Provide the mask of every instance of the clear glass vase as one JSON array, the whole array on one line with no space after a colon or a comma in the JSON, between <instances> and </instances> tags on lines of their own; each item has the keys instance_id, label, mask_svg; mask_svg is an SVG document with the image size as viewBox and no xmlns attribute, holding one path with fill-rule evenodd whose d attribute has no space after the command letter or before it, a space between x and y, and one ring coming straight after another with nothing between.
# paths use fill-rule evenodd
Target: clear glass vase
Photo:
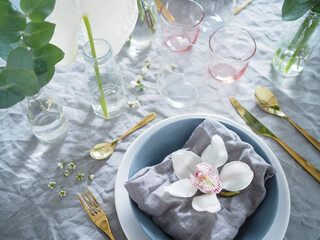
<instances>
[{"instance_id":1,"label":"clear glass vase","mask_svg":"<svg viewBox=\"0 0 320 240\"><path fill-rule=\"evenodd\" d=\"M21 103L21 107L23 111L25 118L32 129L34 134L41 142L48 143L54 143L64 139L66 137L68 130L69 122L65 115L63 108L60 102L48 88L44 87L36 94L32 96L27 96Z\"/></svg>"},{"instance_id":2,"label":"clear glass vase","mask_svg":"<svg viewBox=\"0 0 320 240\"><path fill-rule=\"evenodd\" d=\"M106 40L100 39L93 39L96 53L96 58L92 58L92 50L89 42L86 43L83 48L83 55L86 63L85 72L85 77L91 98L91 103L94 113L99 116L106 119L115 117L120 115L123 113L125 105L125 100L124 87L122 75L119 67L114 60L111 45Z\"/></svg>"},{"instance_id":3,"label":"clear glass vase","mask_svg":"<svg viewBox=\"0 0 320 240\"><path fill-rule=\"evenodd\" d=\"M308 11L304 16L297 20L292 22L282 37L282 40L279 47L276 51L273 57L273 65L276 70L285 76L297 76L303 69L312 52L316 47L320 40L320 28L319 26L320 14L312 11Z\"/></svg>"},{"instance_id":4,"label":"clear glass vase","mask_svg":"<svg viewBox=\"0 0 320 240\"><path fill-rule=\"evenodd\" d=\"M157 28L157 9L154 0L137 0L138 10L139 8L139 13L136 25L135 26L134 30L128 40L128 44L135 49L140 50L142 50L148 48L151 44L155 37Z\"/></svg>"}]
</instances>

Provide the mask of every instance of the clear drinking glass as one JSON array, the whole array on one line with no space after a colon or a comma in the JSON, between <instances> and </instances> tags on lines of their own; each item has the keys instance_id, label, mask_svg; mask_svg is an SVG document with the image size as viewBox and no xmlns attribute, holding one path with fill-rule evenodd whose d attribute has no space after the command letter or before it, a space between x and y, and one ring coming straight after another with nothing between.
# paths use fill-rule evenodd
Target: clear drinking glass
<instances>
[{"instance_id":1,"label":"clear drinking glass","mask_svg":"<svg viewBox=\"0 0 320 240\"><path fill-rule=\"evenodd\" d=\"M232 27L225 27L218 30L212 34L209 40L209 49L208 66L209 72L213 78L219 81L226 83L230 83L235 81L239 79L244 73L249 64L249 62L254 55L256 51L256 44L254 38L250 34L245 31L238 28Z\"/></svg>"},{"instance_id":2,"label":"clear drinking glass","mask_svg":"<svg viewBox=\"0 0 320 240\"><path fill-rule=\"evenodd\" d=\"M48 143L54 143L59 141L65 138L67 134L68 130L69 122L64 113L63 108L60 102L48 88L44 87L36 94L32 96L27 96L21 103L21 107L23 111L25 119L26 119L34 134L41 142Z\"/></svg>"},{"instance_id":3,"label":"clear drinking glass","mask_svg":"<svg viewBox=\"0 0 320 240\"><path fill-rule=\"evenodd\" d=\"M111 46L105 39L94 39L94 43L97 56L96 59L92 57L90 42L86 43L83 48L83 55L86 62L85 75L91 98L91 105L96 115L104 118L111 118L122 114L125 106L125 99L123 79L120 69L114 60ZM108 116L105 115L104 103L105 103Z\"/></svg>"},{"instance_id":4,"label":"clear drinking glass","mask_svg":"<svg viewBox=\"0 0 320 240\"><path fill-rule=\"evenodd\" d=\"M162 37L164 44L170 48L175 51L187 51L190 49L186 49L182 47L189 46L184 44L194 44L198 37L200 30L200 25L204 17L204 12L202 7L196 2L189 0L169 0L166 4L162 6L160 13L160 17L162 24ZM175 21L170 21L167 17L167 12L168 10L173 17ZM176 48L172 48L175 44Z\"/></svg>"},{"instance_id":5,"label":"clear drinking glass","mask_svg":"<svg viewBox=\"0 0 320 240\"><path fill-rule=\"evenodd\" d=\"M206 53L200 48L192 44L187 43L185 44L174 45L166 50L162 59L157 79L158 90L161 96L172 106L178 108L189 107L195 104L203 93L205 89L207 81L206 80L206 64L204 60L206 57ZM191 50L184 52L178 52L174 50L184 48Z\"/></svg>"}]
</instances>

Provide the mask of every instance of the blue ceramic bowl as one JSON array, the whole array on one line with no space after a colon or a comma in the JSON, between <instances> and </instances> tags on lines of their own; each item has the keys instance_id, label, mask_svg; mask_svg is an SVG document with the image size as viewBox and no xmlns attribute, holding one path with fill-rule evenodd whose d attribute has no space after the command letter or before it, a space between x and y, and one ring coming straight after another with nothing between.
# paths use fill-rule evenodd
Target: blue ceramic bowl
<instances>
[{"instance_id":1,"label":"blue ceramic bowl","mask_svg":"<svg viewBox=\"0 0 320 240\"><path fill-rule=\"evenodd\" d=\"M133 158L129 174L129 178L141 169L146 167L155 165L161 162L166 156L175 151L182 148L185 143L189 138L194 130L205 118L192 118L179 120L166 125L156 131L147 138L139 148ZM277 176L274 176L266 182L266 188L267 192L265 198L253 215L249 217L241 227L235 239L257 240L262 238L266 235L274 220L278 206L279 200L279 190L277 182ZM134 202L130 199L131 206L134 214L137 220L143 229L152 240L167 240L172 239L161 230L158 226L154 224L150 217L140 210ZM252 145L257 153L268 163L272 164L266 153L263 150L253 139L244 132L233 125L220 121L224 125L229 129L237 133L242 140Z\"/></svg>"}]
</instances>

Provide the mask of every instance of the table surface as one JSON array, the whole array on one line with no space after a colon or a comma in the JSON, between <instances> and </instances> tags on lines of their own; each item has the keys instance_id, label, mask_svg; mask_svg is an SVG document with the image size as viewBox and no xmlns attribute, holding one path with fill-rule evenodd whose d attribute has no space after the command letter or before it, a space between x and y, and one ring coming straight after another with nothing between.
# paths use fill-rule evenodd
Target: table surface
<instances>
[{"instance_id":1,"label":"table surface","mask_svg":"<svg viewBox=\"0 0 320 240\"><path fill-rule=\"evenodd\" d=\"M68 66L57 66L55 74L48 87L54 91L64 105L64 109L70 123L68 134L65 140L55 145L41 144L32 133L24 120L19 104L7 109L0 110L0 239L106 239L105 234L97 229L89 219L75 195L89 187L108 215L110 224L116 239L126 239L117 217L114 198L114 189L117 170L125 152L132 143L148 126L141 129L121 140L112 156L108 160L96 161L90 158L89 153L90 148L97 143L115 139L151 112L156 112L158 116L149 126L171 116L193 112L215 114L228 118L248 127L229 102L231 95L237 99L263 123L279 137L303 157L320 169L319 152L286 120L266 113L259 108L254 99L254 89L259 86L267 87L277 96L282 110L294 121L317 139L320 139L320 79L319 66L320 62L319 45L315 50L303 72L296 78L285 78L274 71L270 62L281 37L288 24L281 21L281 9L282 1L274 0L262 0L253 2L239 14L232 19L229 25L241 27L251 33L257 44L257 51L247 70L240 80L231 84L223 84L209 77L206 92L197 105L187 109L175 109L162 100L156 89L156 72L161 60L163 49L159 30L151 47L138 53L127 46L115 57L123 72L127 96L135 96L140 98L142 105L138 108L126 108L124 113L118 118L107 120L98 117L93 113L88 98L88 92L84 78L84 58L79 54L74 63ZM287 178L291 196L291 215L285 239L320 239L320 185L305 171L274 140L261 136L262 140L268 145L280 161ZM152 58L151 67L143 81L147 88L140 92L130 89L130 82L141 72L141 68L148 57ZM72 162L74 158L77 167L69 177L62 176L62 170L57 168L57 162ZM196 44L207 49L209 36L217 26L202 31ZM67 197L59 197L58 192L61 185L67 192ZM83 181L77 181L75 177L78 172L86 173ZM47 184L52 181L57 182L57 187L51 191ZM87 179L89 174L95 174L94 180ZM80 54L83 43L80 36L79 50ZM199 3L208 4L206 0Z\"/></svg>"}]
</instances>

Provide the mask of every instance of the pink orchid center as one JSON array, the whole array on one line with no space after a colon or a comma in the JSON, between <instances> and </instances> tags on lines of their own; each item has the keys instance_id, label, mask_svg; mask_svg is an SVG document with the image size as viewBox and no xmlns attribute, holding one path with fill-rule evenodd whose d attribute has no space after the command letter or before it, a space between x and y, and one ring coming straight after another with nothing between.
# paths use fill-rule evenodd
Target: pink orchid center
<instances>
[{"instance_id":1,"label":"pink orchid center","mask_svg":"<svg viewBox=\"0 0 320 240\"><path fill-rule=\"evenodd\" d=\"M200 190L206 193L214 193L218 194L222 189L221 184L219 178L219 176L212 173L206 173L202 171L197 171L196 173L196 177L198 181L199 181L198 186Z\"/></svg>"}]
</instances>

